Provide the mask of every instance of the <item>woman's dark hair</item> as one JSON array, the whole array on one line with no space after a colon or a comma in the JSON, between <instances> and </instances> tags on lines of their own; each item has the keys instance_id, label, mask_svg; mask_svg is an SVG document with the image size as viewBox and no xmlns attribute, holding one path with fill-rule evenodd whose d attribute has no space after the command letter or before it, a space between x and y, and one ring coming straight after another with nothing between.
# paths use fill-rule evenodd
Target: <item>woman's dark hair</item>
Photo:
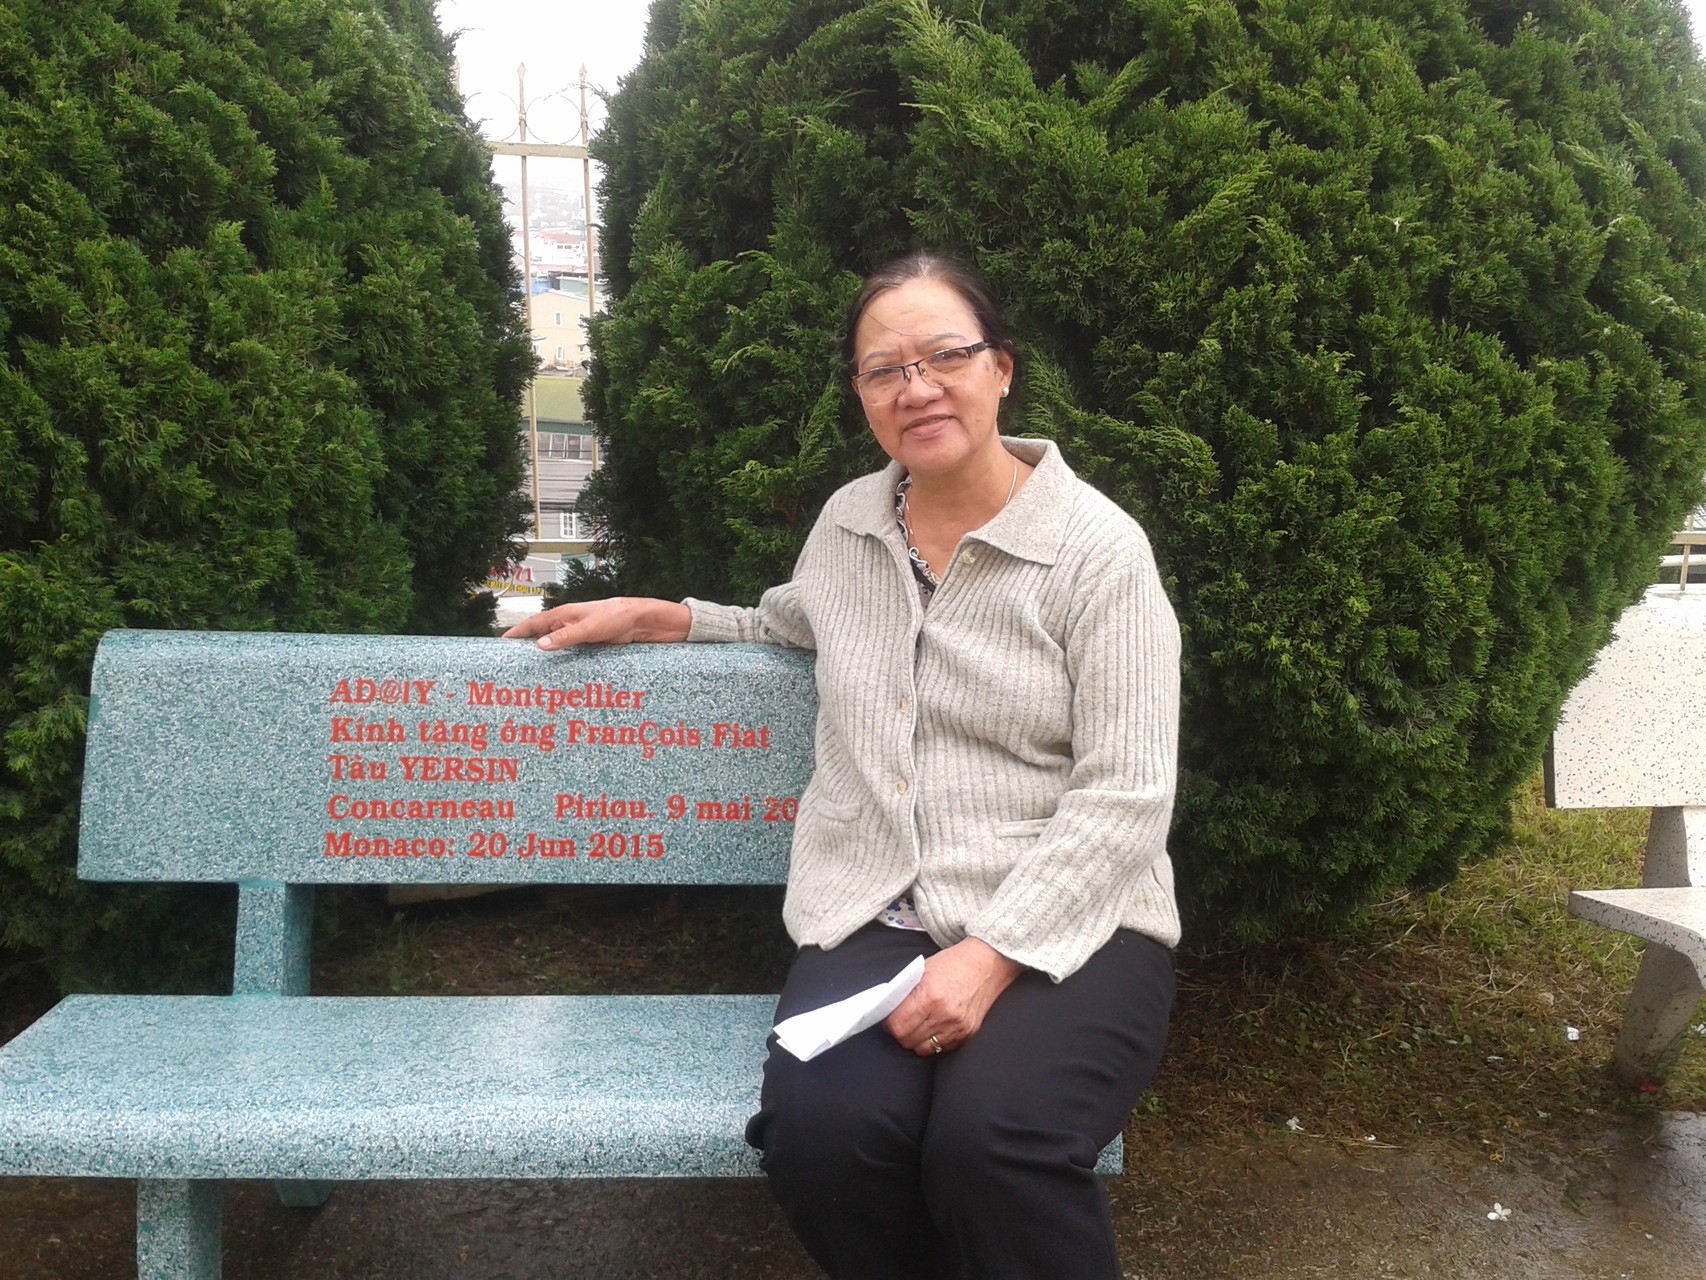
<instances>
[{"instance_id":1,"label":"woman's dark hair","mask_svg":"<svg viewBox=\"0 0 1706 1280\"><path fill-rule=\"evenodd\" d=\"M843 356L850 373L856 371L855 332L864 312L876 295L915 279L937 279L951 287L971 309L981 329L982 340L1012 356L1016 353L1014 341L1001 316L999 305L989 287L970 267L959 261L928 250L921 250L886 262L868 275L850 307L844 330Z\"/></svg>"}]
</instances>

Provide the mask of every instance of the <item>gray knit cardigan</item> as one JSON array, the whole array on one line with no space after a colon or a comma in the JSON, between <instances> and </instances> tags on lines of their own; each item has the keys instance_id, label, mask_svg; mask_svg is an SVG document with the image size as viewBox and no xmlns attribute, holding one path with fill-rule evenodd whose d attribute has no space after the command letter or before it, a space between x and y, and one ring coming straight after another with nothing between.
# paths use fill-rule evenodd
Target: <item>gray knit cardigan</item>
<instances>
[{"instance_id":1,"label":"gray knit cardigan","mask_svg":"<svg viewBox=\"0 0 1706 1280\"><path fill-rule=\"evenodd\" d=\"M1175 791L1179 688L1179 632L1143 531L1128 515L1074 475L1051 442L1004 438L1005 448L1037 469L996 518L961 539L928 610L922 609L893 507L899 464L845 485L825 505L789 581L767 591L755 608L739 608L690 599L692 641L771 643L816 650L816 771L800 801L783 922L797 944L833 948L910 888L924 927L944 947L970 935L1058 981L1073 972L1122 925L1175 946L1180 932L1166 841Z\"/></svg>"}]
</instances>

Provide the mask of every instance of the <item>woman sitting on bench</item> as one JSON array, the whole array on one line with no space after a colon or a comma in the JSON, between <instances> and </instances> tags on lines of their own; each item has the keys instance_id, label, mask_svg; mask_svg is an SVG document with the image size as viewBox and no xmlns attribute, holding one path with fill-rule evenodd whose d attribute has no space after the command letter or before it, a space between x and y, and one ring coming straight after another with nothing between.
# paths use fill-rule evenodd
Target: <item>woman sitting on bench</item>
<instances>
[{"instance_id":1,"label":"woman sitting on bench","mask_svg":"<svg viewBox=\"0 0 1706 1280\"><path fill-rule=\"evenodd\" d=\"M767 591L756 608L629 598L559 606L510 630L549 649L590 642L750 641L814 649L820 702L814 779L801 798L783 916L799 950L779 1001L777 1019L848 997L925 956L924 978L884 1024L803 1063L771 1043L759 1112L747 1128L782 1209L809 1253L834 1277L1119 1277L1123 1272L1096 1163L1151 1079L1161 1054L1174 991L1171 952L1179 933L1166 840L1175 788L1179 635L1144 533L1128 515L1075 476L1051 441L1001 438L996 419L1014 372L1014 344L985 285L962 264L924 252L888 264L869 277L850 311L846 341L852 386L890 466L841 488L824 506L789 581Z\"/></svg>"}]
</instances>

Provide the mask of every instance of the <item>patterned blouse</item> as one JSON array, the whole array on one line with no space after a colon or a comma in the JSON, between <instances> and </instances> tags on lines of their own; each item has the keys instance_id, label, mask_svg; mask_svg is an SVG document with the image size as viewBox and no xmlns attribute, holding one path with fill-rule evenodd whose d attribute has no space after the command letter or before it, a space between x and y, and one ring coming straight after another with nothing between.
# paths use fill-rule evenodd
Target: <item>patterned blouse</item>
<instances>
[{"instance_id":1,"label":"patterned blouse","mask_svg":"<svg viewBox=\"0 0 1706 1280\"><path fill-rule=\"evenodd\" d=\"M897 484L895 494L895 517L907 545L912 571L917 584L922 607L928 609L940 583L928 563L914 544L906 518L907 501L912 481L907 474ZM919 919L910 889L901 895L879 913L878 920L883 924L898 928L923 931L924 927Z\"/></svg>"}]
</instances>

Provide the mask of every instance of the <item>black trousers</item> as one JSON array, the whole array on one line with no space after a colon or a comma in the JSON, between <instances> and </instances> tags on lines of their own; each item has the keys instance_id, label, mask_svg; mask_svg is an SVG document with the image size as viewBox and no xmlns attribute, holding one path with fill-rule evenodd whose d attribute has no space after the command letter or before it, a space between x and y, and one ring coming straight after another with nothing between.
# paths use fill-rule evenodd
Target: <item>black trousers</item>
<instances>
[{"instance_id":1,"label":"black trousers","mask_svg":"<svg viewBox=\"0 0 1706 1280\"><path fill-rule=\"evenodd\" d=\"M903 1049L880 1025L803 1064L771 1041L759 1112L746 1129L781 1208L808 1253L836 1280L1025 1278L1117 1280L1122 1274L1105 1194L1094 1168L1100 1149L1119 1132L1159 1063L1175 991L1171 952L1153 939L1122 929L1081 968L1060 984L1028 969L998 998L977 1034L955 1051L924 1058ZM832 950L801 948L779 999L777 1021L893 977L912 958L939 950L926 934L872 924Z\"/></svg>"}]
</instances>

